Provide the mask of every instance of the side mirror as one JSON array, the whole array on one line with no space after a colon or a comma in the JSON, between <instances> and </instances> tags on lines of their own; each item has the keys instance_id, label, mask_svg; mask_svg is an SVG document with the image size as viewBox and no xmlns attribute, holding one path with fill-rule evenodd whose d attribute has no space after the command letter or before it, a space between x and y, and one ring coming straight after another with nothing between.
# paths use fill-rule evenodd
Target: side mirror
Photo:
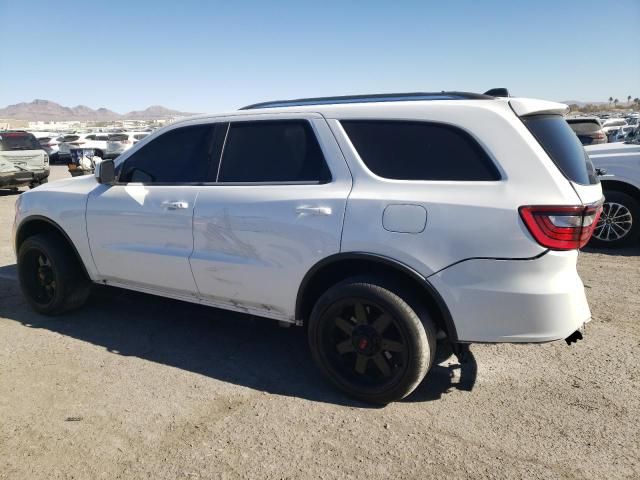
<instances>
[{"instance_id":1,"label":"side mirror","mask_svg":"<svg viewBox=\"0 0 640 480\"><path fill-rule=\"evenodd\" d=\"M107 159L109 160L104 160L96 164L95 169L95 175L98 183L102 184L111 185L115 183L115 164L113 159Z\"/></svg>"}]
</instances>

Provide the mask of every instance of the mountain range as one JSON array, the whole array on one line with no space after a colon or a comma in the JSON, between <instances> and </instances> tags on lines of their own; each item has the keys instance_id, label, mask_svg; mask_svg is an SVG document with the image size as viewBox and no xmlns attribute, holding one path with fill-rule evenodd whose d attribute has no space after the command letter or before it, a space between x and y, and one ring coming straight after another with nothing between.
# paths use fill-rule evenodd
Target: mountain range
<instances>
[{"instance_id":1,"label":"mountain range","mask_svg":"<svg viewBox=\"0 0 640 480\"><path fill-rule=\"evenodd\" d=\"M37 99L30 102L25 102L12 105L0 109L0 118L5 119L40 121L89 121L134 120L153 120L164 119L179 116L189 116L194 114L170 109L157 105L151 106L144 110L128 112L124 115L105 108L93 109L83 105L72 107L66 107L48 100Z\"/></svg>"}]
</instances>

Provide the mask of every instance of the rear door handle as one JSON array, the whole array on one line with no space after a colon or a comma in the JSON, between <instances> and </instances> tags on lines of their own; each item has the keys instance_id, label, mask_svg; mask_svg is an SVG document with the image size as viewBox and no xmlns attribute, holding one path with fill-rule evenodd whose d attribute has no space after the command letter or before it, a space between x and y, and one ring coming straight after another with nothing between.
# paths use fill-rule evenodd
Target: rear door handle
<instances>
[{"instance_id":1,"label":"rear door handle","mask_svg":"<svg viewBox=\"0 0 640 480\"><path fill-rule=\"evenodd\" d=\"M331 215L332 211L331 207L320 207L304 206L300 206L295 209L296 213L300 214L315 215L319 215L326 216Z\"/></svg>"},{"instance_id":2,"label":"rear door handle","mask_svg":"<svg viewBox=\"0 0 640 480\"><path fill-rule=\"evenodd\" d=\"M178 201L166 201L161 204L165 209L171 210L186 209L190 206L189 205L188 202Z\"/></svg>"}]
</instances>

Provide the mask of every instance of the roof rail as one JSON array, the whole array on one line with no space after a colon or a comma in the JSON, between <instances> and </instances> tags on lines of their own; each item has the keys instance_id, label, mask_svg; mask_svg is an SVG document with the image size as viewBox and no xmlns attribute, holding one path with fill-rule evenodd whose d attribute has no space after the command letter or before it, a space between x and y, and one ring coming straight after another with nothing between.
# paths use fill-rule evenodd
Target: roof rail
<instances>
[{"instance_id":1,"label":"roof rail","mask_svg":"<svg viewBox=\"0 0 640 480\"><path fill-rule=\"evenodd\" d=\"M493 96L465 92L449 91L444 91L440 92L422 92L379 94L324 97L296 99L294 100L281 100L257 103L243 107L239 110L245 110L261 108L271 108L295 106L318 105L383 102L410 101L443 100L493 99Z\"/></svg>"}]
</instances>

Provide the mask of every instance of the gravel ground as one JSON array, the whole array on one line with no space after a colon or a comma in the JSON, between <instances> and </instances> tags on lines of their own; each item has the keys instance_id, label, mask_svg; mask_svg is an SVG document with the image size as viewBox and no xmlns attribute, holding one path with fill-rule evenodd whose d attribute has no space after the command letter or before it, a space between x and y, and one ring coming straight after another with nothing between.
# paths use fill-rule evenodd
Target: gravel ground
<instances>
[{"instance_id":1,"label":"gravel ground","mask_svg":"<svg viewBox=\"0 0 640 480\"><path fill-rule=\"evenodd\" d=\"M640 478L640 393L638 364L640 345L640 247L615 252L589 251L580 256L579 267L594 315L584 341L570 347L561 342L542 345L472 345L472 359L462 366L443 349L427 379L408 400L375 409L343 397L323 381L310 362L303 329L277 327L270 321L115 289L97 287L87 308L52 320L33 313L26 306L15 281L14 257L9 242L15 195L0 193L0 470L0 479L113 478L423 478ZM64 175L64 167L54 167L54 176Z\"/></svg>"}]
</instances>

